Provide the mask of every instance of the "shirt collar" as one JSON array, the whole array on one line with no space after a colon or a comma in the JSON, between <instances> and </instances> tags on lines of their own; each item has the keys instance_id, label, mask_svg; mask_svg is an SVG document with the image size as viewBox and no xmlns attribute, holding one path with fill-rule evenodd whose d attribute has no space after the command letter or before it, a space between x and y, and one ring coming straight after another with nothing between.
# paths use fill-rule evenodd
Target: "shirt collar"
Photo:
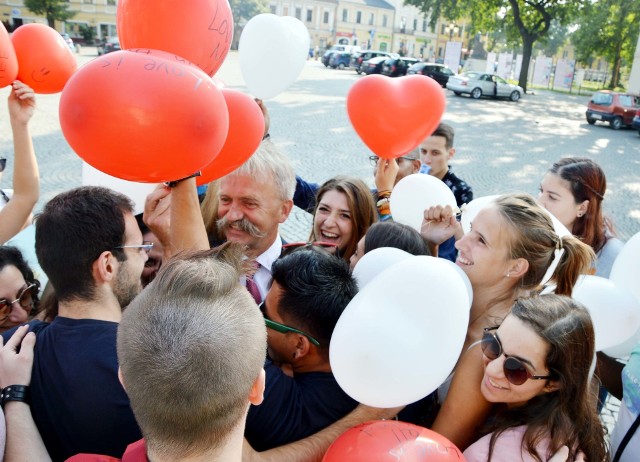
<instances>
[{"instance_id":1,"label":"shirt collar","mask_svg":"<svg viewBox=\"0 0 640 462\"><path fill-rule=\"evenodd\" d=\"M273 262L281 255L282 251L282 241L280 235L278 233L274 242L268 249L257 257L256 260L261 266L265 268L270 272Z\"/></svg>"}]
</instances>

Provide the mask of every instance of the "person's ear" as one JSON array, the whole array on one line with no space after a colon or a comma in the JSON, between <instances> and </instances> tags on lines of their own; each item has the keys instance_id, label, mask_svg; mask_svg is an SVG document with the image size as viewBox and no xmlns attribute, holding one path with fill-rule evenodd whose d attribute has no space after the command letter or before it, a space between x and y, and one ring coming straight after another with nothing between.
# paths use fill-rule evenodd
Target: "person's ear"
<instances>
[{"instance_id":1,"label":"person's ear","mask_svg":"<svg viewBox=\"0 0 640 462\"><path fill-rule=\"evenodd\" d=\"M505 276L513 278L519 278L523 276L528 271L529 267L529 263L526 259L522 258L517 258L519 259L512 260L511 264Z\"/></svg>"},{"instance_id":2,"label":"person's ear","mask_svg":"<svg viewBox=\"0 0 640 462\"><path fill-rule=\"evenodd\" d=\"M293 207L293 200L289 199L288 199L284 201L283 202L281 208L280 220L279 221L280 223L284 223L287 219Z\"/></svg>"},{"instance_id":3,"label":"person's ear","mask_svg":"<svg viewBox=\"0 0 640 462\"><path fill-rule=\"evenodd\" d=\"M561 387L560 381L554 380L549 380L545 386L544 389L545 392L548 393L554 392L560 389Z\"/></svg>"},{"instance_id":4,"label":"person's ear","mask_svg":"<svg viewBox=\"0 0 640 462\"><path fill-rule=\"evenodd\" d=\"M296 334L296 343L294 348L293 355L294 360L299 360L308 355L310 350L311 344L308 338L304 335Z\"/></svg>"},{"instance_id":5,"label":"person's ear","mask_svg":"<svg viewBox=\"0 0 640 462\"><path fill-rule=\"evenodd\" d=\"M411 161L413 166L412 173L418 173L420 169L422 164L420 160L419 159L415 159Z\"/></svg>"},{"instance_id":6,"label":"person's ear","mask_svg":"<svg viewBox=\"0 0 640 462\"><path fill-rule=\"evenodd\" d=\"M456 150L453 146L448 152L448 160L452 159L454 157Z\"/></svg>"},{"instance_id":7,"label":"person's ear","mask_svg":"<svg viewBox=\"0 0 640 462\"><path fill-rule=\"evenodd\" d=\"M96 282L111 282L115 278L118 265L116 257L109 251L103 251L92 264L92 273L93 277Z\"/></svg>"},{"instance_id":8,"label":"person's ear","mask_svg":"<svg viewBox=\"0 0 640 462\"><path fill-rule=\"evenodd\" d=\"M585 215L588 209L589 204L589 200L585 200L577 206L577 210L576 214L578 218L579 218Z\"/></svg>"},{"instance_id":9,"label":"person's ear","mask_svg":"<svg viewBox=\"0 0 640 462\"><path fill-rule=\"evenodd\" d=\"M250 391L249 396L249 402L254 405L259 405L263 402L266 379L266 374L264 369L261 369L260 373L254 382Z\"/></svg>"}]
</instances>

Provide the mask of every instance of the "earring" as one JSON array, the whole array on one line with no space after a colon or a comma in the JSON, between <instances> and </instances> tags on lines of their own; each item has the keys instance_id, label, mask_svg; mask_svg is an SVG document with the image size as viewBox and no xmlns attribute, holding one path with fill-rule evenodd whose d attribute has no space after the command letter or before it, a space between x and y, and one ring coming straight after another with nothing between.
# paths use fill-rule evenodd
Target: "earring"
<instances>
[{"instance_id":1,"label":"earring","mask_svg":"<svg viewBox=\"0 0 640 462\"><path fill-rule=\"evenodd\" d=\"M510 277L510 273L507 273L506 276L508 279Z\"/></svg>"},{"instance_id":2,"label":"earring","mask_svg":"<svg viewBox=\"0 0 640 462\"><path fill-rule=\"evenodd\" d=\"M584 215L583 212L578 212L577 216L580 217L582 217Z\"/></svg>"}]
</instances>

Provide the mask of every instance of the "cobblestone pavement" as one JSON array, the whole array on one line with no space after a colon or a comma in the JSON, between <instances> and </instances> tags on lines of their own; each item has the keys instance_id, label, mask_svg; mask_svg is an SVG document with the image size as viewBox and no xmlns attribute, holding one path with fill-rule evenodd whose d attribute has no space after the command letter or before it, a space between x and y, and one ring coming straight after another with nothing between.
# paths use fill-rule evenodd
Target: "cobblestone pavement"
<instances>
[{"instance_id":1,"label":"cobblestone pavement","mask_svg":"<svg viewBox=\"0 0 640 462\"><path fill-rule=\"evenodd\" d=\"M447 91L447 109L443 120L453 125L457 132L455 144L458 152L452 163L456 173L472 185L476 197L522 190L536 195L540 179L553 162L563 156L585 156L593 158L604 168L609 181L604 210L613 218L621 237L625 240L640 230L640 135L629 129L614 131L603 125L589 126L583 117L588 97L537 91L535 95L527 95L518 103L488 100L475 101L467 97L456 97ZM351 85L360 78L353 70L338 71L326 68L318 61L309 60L296 83L286 92L267 102L272 118L271 135L274 142L291 158L297 173L308 180L321 182L341 173L360 177L372 184L372 169L367 158L371 153L352 130L346 113L345 98ZM42 193L38 208L59 192L79 185L81 181L81 161L71 150L61 133L58 115L59 95L38 95L38 108L32 124L32 133L41 171ZM310 229L310 215L296 209L282 230L287 240L306 240ZM217 75L228 87L246 91L241 75L237 53L231 53ZM0 156L13 157L11 135L7 112L3 109L0 116ZM617 400L610 398L602 418L610 428L617 412ZM96 57L95 49L84 47L77 58L81 65ZM10 167L3 181L4 188L10 185ZM7 98L7 88L0 90L0 98Z\"/></svg>"}]
</instances>

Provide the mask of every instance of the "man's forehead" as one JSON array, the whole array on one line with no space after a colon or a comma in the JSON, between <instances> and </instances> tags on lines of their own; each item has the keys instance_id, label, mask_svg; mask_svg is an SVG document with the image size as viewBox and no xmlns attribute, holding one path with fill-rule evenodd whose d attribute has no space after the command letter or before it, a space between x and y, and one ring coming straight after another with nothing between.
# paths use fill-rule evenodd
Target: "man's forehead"
<instances>
[{"instance_id":1,"label":"man's forehead","mask_svg":"<svg viewBox=\"0 0 640 462\"><path fill-rule=\"evenodd\" d=\"M439 136L431 136L426 139L420 146L421 148L442 149L446 149L446 138L438 135Z\"/></svg>"},{"instance_id":2,"label":"man's forehead","mask_svg":"<svg viewBox=\"0 0 640 462\"><path fill-rule=\"evenodd\" d=\"M257 199L264 198L266 194L271 192L275 194L275 183L269 175L250 176L246 175L234 175L225 177L221 180L219 188L219 194L228 196L254 198Z\"/></svg>"}]
</instances>

